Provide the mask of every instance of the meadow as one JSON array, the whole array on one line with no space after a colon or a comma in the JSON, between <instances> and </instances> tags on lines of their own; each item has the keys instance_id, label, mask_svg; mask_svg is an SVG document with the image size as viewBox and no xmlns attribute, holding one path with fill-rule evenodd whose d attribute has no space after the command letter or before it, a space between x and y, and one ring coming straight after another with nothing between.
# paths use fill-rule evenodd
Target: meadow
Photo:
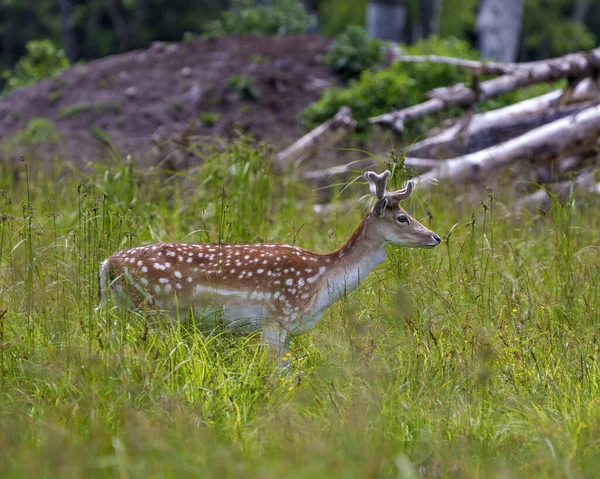
<instances>
[{"instance_id":1,"label":"meadow","mask_svg":"<svg viewBox=\"0 0 600 479\"><path fill-rule=\"evenodd\" d=\"M138 168L133 160L120 158L85 173L60 165L43 168L32 160L0 168L0 477L78 478L215 477L573 478L597 477L600 466L599 326L600 298L599 208L593 201L557 203L545 214L515 211L509 183L482 195L483 201L472 203L444 185L426 197L415 192L405 208L444 239L435 250L411 250L388 247L388 258L359 288L331 308L312 332L293 340L290 375L271 366L257 336L239 337L223 332L203 333L188 325L163 322L139 312L122 313L110 306L94 313L98 300L98 265L105 257L125 247L161 241L204 242L284 242L323 252L339 247L355 229L371 203L357 201L369 191L364 181L336 187L336 198L355 198L356 206L318 214L311 208L318 195L288 172L276 173L269 164L269 148L240 140L225 147L198 148L199 167L178 173ZM399 187L404 173L397 165L381 165L394 168L391 186Z\"/></svg>"}]
</instances>

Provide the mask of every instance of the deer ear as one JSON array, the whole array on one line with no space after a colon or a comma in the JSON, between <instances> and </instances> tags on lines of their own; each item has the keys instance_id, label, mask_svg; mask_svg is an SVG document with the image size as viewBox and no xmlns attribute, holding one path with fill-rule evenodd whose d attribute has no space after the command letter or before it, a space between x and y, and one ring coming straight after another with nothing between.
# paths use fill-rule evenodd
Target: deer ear
<instances>
[{"instance_id":1,"label":"deer ear","mask_svg":"<svg viewBox=\"0 0 600 479\"><path fill-rule=\"evenodd\" d=\"M389 170L385 170L381 175L379 175L372 171L367 171L364 176L368 183L371 193L378 199L384 198L386 191L386 187L387 181L390 175Z\"/></svg>"},{"instance_id":2,"label":"deer ear","mask_svg":"<svg viewBox=\"0 0 600 479\"><path fill-rule=\"evenodd\" d=\"M376 218L383 216L385 209L388 205L389 200L387 196L384 196L383 198L378 201L377 202L374 206L373 209L373 213Z\"/></svg>"}]
</instances>

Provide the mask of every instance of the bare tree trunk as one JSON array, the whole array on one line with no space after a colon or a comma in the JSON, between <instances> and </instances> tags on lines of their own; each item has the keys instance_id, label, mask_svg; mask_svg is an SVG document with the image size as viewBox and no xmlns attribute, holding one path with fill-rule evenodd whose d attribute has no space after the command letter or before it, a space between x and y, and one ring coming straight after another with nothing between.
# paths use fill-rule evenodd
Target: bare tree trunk
<instances>
[{"instance_id":1,"label":"bare tree trunk","mask_svg":"<svg viewBox=\"0 0 600 479\"><path fill-rule=\"evenodd\" d=\"M72 3L71 0L58 0L60 11L62 35L67 56L72 63L76 61L77 57L77 42L75 34L75 27L73 19Z\"/></svg>"},{"instance_id":2,"label":"bare tree trunk","mask_svg":"<svg viewBox=\"0 0 600 479\"><path fill-rule=\"evenodd\" d=\"M589 10L590 4L590 0L578 0L575 6L572 17L575 22L584 23Z\"/></svg>"},{"instance_id":3,"label":"bare tree trunk","mask_svg":"<svg viewBox=\"0 0 600 479\"><path fill-rule=\"evenodd\" d=\"M406 41L406 32L407 6L405 0L370 0L368 5L367 14L367 30L369 35L376 38L398 42L402 42Z\"/></svg>"},{"instance_id":4,"label":"bare tree trunk","mask_svg":"<svg viewBox=\"0 0 600 479\"><path fill-rule=\"evenodd\" d=\"M422 37L426 38L431 35L439 33L439 20L442 0L419 0L421 31Z\"/></svg>"},{"instance_id":5,"label":"bare tree trunk","mask_svg":"<svg viewBox=\"0 0 600 479\"><path fill-rule=\"evenodd\" d=\"M87 11L87 15L85 27L85 44L83 56L89 59L97 57L100 54L98 40L99 26L101 21L102 11L101 13L102 5L95 2L90 2Z\"/></svg>"},{"instance_id":6,"label":"bare tree trunk","mask_svg":"<svg viewBox=\"0 0 600 479\"><path fill-rule=\"evenodd\" d=\"M126 51L129 47L129 40L128 27L125 21L117 4L118 0L105 0L105 4L107 9L120 44L120 51Z\"/></svg>"},{"instance_id":7,"label":"bare tree trunk","mask_svg":"<svg viewBox=\"0 0 600 479\"><path fill-rule=\"evenodd\" d=\"M524 6L524 0L481 0L479 12L477 18L477 30L479 38L479 49L483 58L506 62L514 62L517 56L520 39L522 18Z\"/></svg>"},{"instance_id":8,"label":"bare tree trunk","mask_svg":"<svg viewBox=\"0 0 600 479\"><path fill-rule=\"evenodd\" d=\"M144 44L143 31L144 25L146 20L146 16L148 9L148 0L136 0L136 6L133 33L134 36L133 41L134 46L140 47Z\"/></svg>"}]
</instances>

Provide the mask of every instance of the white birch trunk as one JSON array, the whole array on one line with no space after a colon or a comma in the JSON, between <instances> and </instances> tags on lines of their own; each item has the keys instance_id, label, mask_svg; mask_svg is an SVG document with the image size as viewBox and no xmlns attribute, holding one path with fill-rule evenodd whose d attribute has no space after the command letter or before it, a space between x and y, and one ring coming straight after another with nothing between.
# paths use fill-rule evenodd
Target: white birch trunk
<instances>
[{"instance_id":1,"label":"white birch trunk","mask_svg":"<svg viewBox=\"0 0 600 479\"><path fill-rule=\"evenodd\" d=\"M477 30L479 38L479 49L483 58L504 62L514 62L517 56L520 39L524 0L481 0L479 12L477 18Z\"/></svg>"},{"instance_id":2,"label":"white birch trunk","mask_svg":"<svg viewBox=\"0 0 600 479\"><path fill-rule=\"evenodd\" d=\"M367 14L367 31L370 36L384 40L403 42L406 40L406 32L407 8L405 0L370 0L368 5Z\"/></svg>"}]
</instances>

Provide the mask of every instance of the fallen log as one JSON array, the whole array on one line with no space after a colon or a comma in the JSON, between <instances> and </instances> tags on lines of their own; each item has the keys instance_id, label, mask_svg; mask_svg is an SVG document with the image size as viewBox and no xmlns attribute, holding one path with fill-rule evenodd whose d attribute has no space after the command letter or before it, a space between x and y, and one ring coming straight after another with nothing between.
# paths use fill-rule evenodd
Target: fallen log
<instances>
[{"instance_id":1,"label":"fallen log","mask_svg":"<svg viewBox=\"0 0 600 479\"><path fill-rule=\"evenodd\" d=\"M463 117L450 127L431 137L416 143L410 146L410 155L414 157L433 158L446 158L468 154L511 139L535 128L575 113L596 104L600 99L600 95L586 99L580 95L582 103L572 104L563 104L563 90L557 90L547 94L520 102L506 107L476 115Z\"/></svg>"},{"instance_id":2,"label":"fallen log","mask_svg":"<svg viewBox=\"0 0 600 479\"><path fill-rule=\"evenodd\" d=\"M592 148L600 135L600 106L593 106L582 111L545 125L534 129L518 137L486 149L460 157L440 161L437 167L417 177L419 181L419 187L423 189L430 189L436 182L441 180L455 182L466 179L472 180L493 169L506 166L521 159L527 159L539 162L561 155L581 153Z\"/></svg>"},{"instance_id":3,"label":"fallen log","mask_svg":"<svg viewBox=\"0 0 600 479\"><path fill-rule=\"evenodd\" d=\"M451 106L470 107L485 100L496 97L514 90L538 83L550 82L565 78L581 78L595 75L600 69L600 48L586 52L575 53L552 59L528 64L528 68L520 68L494 79L482 82L474 81L474 87L468 87L462 84L434 90L429 94L430 99L422 103L400 110L370 118L368 122L390 128L399 134L403 131L405 122L422 116L438 112Z\"/></svg>"},{"instance_id":4,"label":"fallen log","mask_svg":"<svg viewBox=\"0 0 600 479\"><path fill-rule=\"evenodd\" d=\"M289 165L294 164L311 156L317 151L331 147L349 136L353 133L356 126L356 122L352 117L350 108L346 107L342 107L335 116L302 137L290 146L278 154L276 157L277 162L282 169Z\"/></svg>"}]
</instances>

